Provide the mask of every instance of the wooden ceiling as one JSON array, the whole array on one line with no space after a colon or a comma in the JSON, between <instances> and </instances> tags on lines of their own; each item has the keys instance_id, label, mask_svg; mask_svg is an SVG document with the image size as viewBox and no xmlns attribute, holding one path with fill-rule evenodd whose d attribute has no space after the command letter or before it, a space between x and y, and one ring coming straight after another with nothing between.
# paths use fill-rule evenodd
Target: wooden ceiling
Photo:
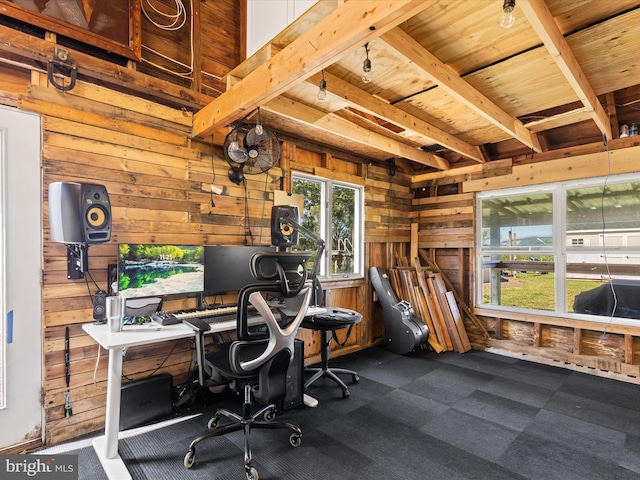
<instances>
[{"instance_id":1,"label":"wooden ceiling","mask_svg":"<svg viewBox=\"0 0 640 480\"><path fill-rule=\"evenodd\" d=\"M277 131L321 143L375 160L403 159L416 171L442 171L523 155L618 138L621 123L640 123L640 0L516 0L515 23L508 30L499 26L503 0L425 0L361 1L321 0L228 76L228 90L195 114L194 136L205 136L244 117L259 107L263 122ZM366 43L372 65L372 82L364 83L361 78ZM316 98L322 70L327 84L327 102Z\"/></svg>"}]
</instances>

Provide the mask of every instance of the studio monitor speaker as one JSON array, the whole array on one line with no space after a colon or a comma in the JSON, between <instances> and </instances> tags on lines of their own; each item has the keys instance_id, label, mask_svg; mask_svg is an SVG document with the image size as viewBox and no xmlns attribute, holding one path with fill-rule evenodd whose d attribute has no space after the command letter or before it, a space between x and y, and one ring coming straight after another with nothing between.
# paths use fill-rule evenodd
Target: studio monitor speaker
<instances>
[{"instance_id":1,"label":"studio monitor speaker","mask_svg":"<svg viewBox=\"0 0 640 480\"><path fill-rule=\"evenodd\" d=\"M49 185L49 215L52 241L66 243L98 244L109 241L111 234L111 211L109 198L106 188L102 185L72 182L54 182Z\"/></svg>"},{"instance_id":2,"label":"studio monitor speaker","mask_svg":"<svg viewBox=\"0 0 640 480\"><path fill-rule=\"evenodd\" d=\"M299 220L298 207L290 205L286 206L282 205L277 205L272 207L271 222L271 244L280 247L287 247L297 245L298 241L298 230L287 220L292 220L298 224Z\"/></svg>"}]
</instances>

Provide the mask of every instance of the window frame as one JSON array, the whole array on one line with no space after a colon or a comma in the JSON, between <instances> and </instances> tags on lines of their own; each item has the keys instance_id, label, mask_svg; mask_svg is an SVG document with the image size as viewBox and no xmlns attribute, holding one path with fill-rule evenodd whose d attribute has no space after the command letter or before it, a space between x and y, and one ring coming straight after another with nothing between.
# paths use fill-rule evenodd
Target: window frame
<instances>
[{"instance_id":1,"label":"window frame","mask_svg":"<svg viewBox=\"0 0 640 480\"><path fill-rule=\"evenodd\" d=\"M364 278L365 245L364 240L364 186L350 182L310 174L298 171L292 171L291 176L292 192L294 179L298 178L307 181L318 182L322 184L321 200L324 204L320 206L320 225L321 229L320 236L325 242L325 248L319 274L320 278L326 280L335 280L358 279ZM352 189L356 192L354 203L354 218L353 261L354 273L331 273L332 253L332 202L334 186Z\"/></svg>"},{"instance_id":2,"label":"window frame","mask_svg":"<svg viewBox=\"0 0 640 480\"><path fill-rule=\"evenodd\" d=\"M557 182L550 184L541 184L482 192L476 194L476 237L475 272L474 276L475 282L474 296L476 306L485 310L493 310L497 312L508 312L521 313L620 325L640 326L640 320L613 316L568 312L567 291L567 272L568 256L577 253L604 253L609 255L614 252L628 252L640 254L640 246L628 247L602 246L586 242L582 245L574 245L568 241L570 234L567 230L567 192L575 189L597 187L607 188L609 186L628 183L640 183L640 173L632 173ZM537 194L550 192L552 196L552 248L536 248L529 251L544 255L553 255L555 267L554 289L555 297L555 310L545 310L492 304L484 301L484 276L483 259L488 255L523 255L522 247L511 248L483 246L483 202L487 200ZM610 275L609 279L616 279L616 275Z\"/></svg>"}]
</instances>

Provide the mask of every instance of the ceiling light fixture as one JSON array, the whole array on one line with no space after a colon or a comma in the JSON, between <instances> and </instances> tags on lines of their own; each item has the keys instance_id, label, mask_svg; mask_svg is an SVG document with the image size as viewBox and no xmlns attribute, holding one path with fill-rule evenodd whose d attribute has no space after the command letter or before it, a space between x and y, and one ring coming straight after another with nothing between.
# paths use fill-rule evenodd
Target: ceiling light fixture
<instances>
[{"instance_id":1,"label":"ceiling light fixture","mask_svg":"<svg viewBox=\"0 0 640 480\"><path fill-rule=\"evenodd\" d=\"M264 132L261 120L260 113L260 107L258 107L258 111L256 123L255 128L255 133L259 136L261 136L263 133Z\"/></svg>"},{"instance_id":2,"label":"ceiling light fixture","mask_svg":"<svg viewBox=\"0 0 640 480\"><path fill-rule=\"evenodd\" d=\"M515 14L514 12L516 0L504 0L501 17L500 18L500 26L504 28L508 28L512 26L515 20Z\"/></svg>"},{"instance_id":3,"label":"ceiling light fixture","mask_svg":"<svg viewBox=\"0 0 640 480\"><path fill-rule=\"evenodd\" d=\"M363 69L362 80L364 83L368 83L372 81L371 70L371 61L369 58L369 53L368 44L367 42L364 46L366 54L366 57L363 63Z\"/></svg>"},{"instance_id":4,"label":"ceiling light fixture","mask_svg":"<svg viewBox=\"0 0 640 480\"><path fill-rule=\"evenodd\" d=\"M324 68L322 71L322 78L319 84L319 88L317 96L317 99L321 102L325 102L327 97L327 93L326 89L327 85L324 76Z\"/></svg>"}]
</instances>

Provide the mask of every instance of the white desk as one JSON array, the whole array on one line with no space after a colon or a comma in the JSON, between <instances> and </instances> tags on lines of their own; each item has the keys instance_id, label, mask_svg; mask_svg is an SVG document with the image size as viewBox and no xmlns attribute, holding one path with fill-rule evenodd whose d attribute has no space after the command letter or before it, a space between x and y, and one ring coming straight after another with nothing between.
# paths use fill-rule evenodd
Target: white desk
<instances>
[{"instance_id":1,"label":"white desk","mask_svg":"<svg viewBox=\"0 0 640 480\"><path fill-rule=\"evenodd\" d=\"M162 326L158 328L147 328L135 325L125 326L121 332L109 332L108 325L84 324L82 329L104 348L109 351L105 428L105 435L93 440L94 448L109 479L118 480L128 480L132 478L118 453L118 440L120 416L122 366L124 348L139 345L146 345L165 341L191 337L195 335L194 331L186 325L180 323L174 325ZM225 328L217 331L235 329L235 320Z\"/></svg>"},{"instance_id":2,"label":"white desk","mask_svg":"<svg viewBox=\"0 0 640 480\"><path fill-rule=\"evenodd\" d=\"M132 478L118 452L118 439L120 418L121 386L123 355L124 349L131 346L146 345L171 340L193 337L195 333L192 329L182 323L167 326L125 325L122 332L109 332L107 324L84 324L82 328L88 334L98 343L109 352L105 425L105 435L93 440L93 446L109 479L114 480L128 480ZM236 329L236 320L212 323L210 333L217 333ZM307 309L307 315L323 312L325 308L311 308Z\"/></svg>"}]
</instances>

